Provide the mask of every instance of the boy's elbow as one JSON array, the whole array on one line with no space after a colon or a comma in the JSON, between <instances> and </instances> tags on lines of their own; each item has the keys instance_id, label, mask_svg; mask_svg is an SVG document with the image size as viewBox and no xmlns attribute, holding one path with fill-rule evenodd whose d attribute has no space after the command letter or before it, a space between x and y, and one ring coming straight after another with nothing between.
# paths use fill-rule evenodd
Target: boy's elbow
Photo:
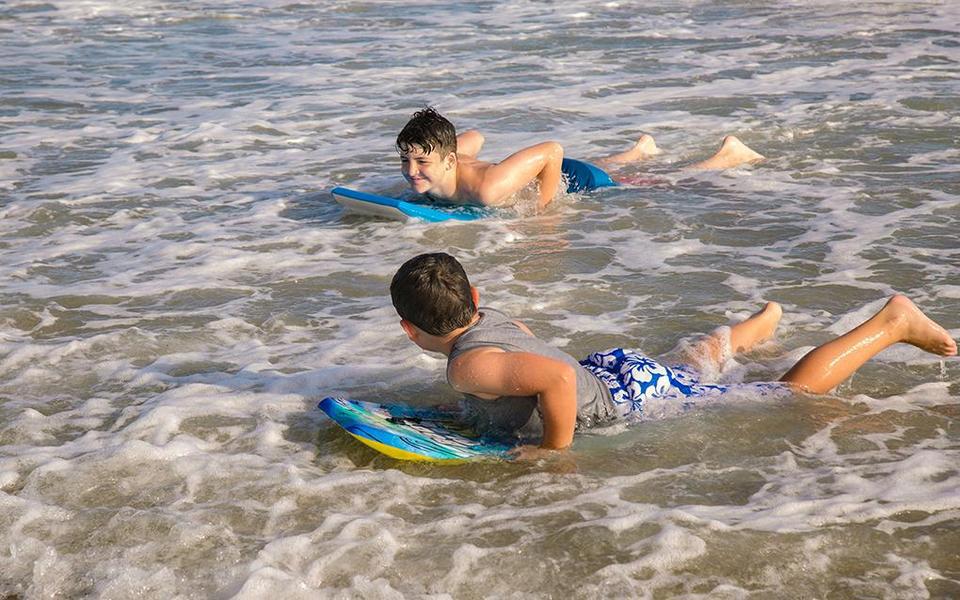
<instances>
[{"instance_id":1,"label":"boy's elbow","mask_svg":"<svg viewBox=\"0 0 960 600\"><path fill-rule=\"evenodd\" d=\"M561 365L555 372L554 380L556 385L560 387L566 387L571 385L576 386L576 371L573 366L562 362Z\"/></svg>"},{"instance_id":2,"label":"boy's elbow","mask_svg":"<svg viewBox=\"0 0 960 600\"><path fill-rule=\"evenodd\" d=\"M558 142L554 141L550 141L545 143L548 156L552 159L558 160L562 160L564 153L564 149L562 145Z\"/></svg>"},{"instance_id":3,"label":"boy's elbow","mask_svg":"<svg viewBox=\"0 0 960 600\"><path fill-rule=\"evenodd\" d=\"M464 132L461 136L468 139L471 143L481 146L485 143L485 137L479 130L471 129Z\"/></svg>"}]
</instances>

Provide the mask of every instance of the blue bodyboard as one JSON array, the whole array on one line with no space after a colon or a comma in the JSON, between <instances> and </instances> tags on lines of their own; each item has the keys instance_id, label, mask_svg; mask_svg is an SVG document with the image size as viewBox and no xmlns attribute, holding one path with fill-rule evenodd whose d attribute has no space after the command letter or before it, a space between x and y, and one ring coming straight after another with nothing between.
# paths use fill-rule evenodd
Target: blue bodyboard
<instances>
[{"instance_id":1,"label":"blue bodyboard","mask_svg":"<svg viewBox=\"0 0 960 600\"><path fill-rule=\"evenodd\" d=\"M472 221L494 214L494 210L482 207L438 204L405 200L377 195L336 186L331 192L335 200L349 211L366 215L383 217L402 221L415 220L438 222L451 220L460 221Z\"/></svg>"},{"instance_id":2,"label":"blue bodyboard","mask_svg":"<svg viewBox=\"0 0 960 600\"><path fill-rule=\"evenodd\" d=\"M497 214L494 209L482 207L423 202L412 200L405 200L358 191L342 187L336 187L331 192L335 200L350 211L368 215L377 216L405 221L413 219L430 222L453 221L471 221ZM593 190L617 185L606 172L592 164L577 160L564 158L562 162L562 170L568 182L567 192L572 193Z\"/></svg>"},{"instance_id":3,"label":"blue bodyboard","mask_svg":"<svg viewBox=\"0 0 960 600\"><path fill-rule=\"evenodd\" d=\"M479 459L505 459L512 445L476 436L457 423L455 413L398 405L380 404L327 396L318 406L338 425L359 441L381 453L396 459L445 463L457 463Z\"/></svg>"}]
</instances>

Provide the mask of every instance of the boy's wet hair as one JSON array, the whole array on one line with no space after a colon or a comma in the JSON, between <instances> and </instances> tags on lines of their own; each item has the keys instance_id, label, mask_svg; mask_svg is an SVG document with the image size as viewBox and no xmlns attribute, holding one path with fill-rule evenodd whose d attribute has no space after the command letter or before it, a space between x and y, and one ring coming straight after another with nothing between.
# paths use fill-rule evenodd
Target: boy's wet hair
<instances>
[{"instance_id":1,"label":"boy's wet hair","mask_svg":"<svg viewBox=\"0 0 960 600\"><path fill-rule=\"evenodd\" d=\"M452 123L431 107L427 107L414 113L397 137L396 148L400 154L407 154L415 147L428 154L435 150L442 156L446 156L451 152L456 152L457 148L456 131Z\"/></svg>"},{"instance_id":2,"label":"boy's wet hair","mask_svg":"<svg viewBox=\"0 0 960 600\"><path fill-rule=\"evenodd\" d=\"M470 284L462 265L451 255L444 253L430 253L419 255L405 262L394 275L390 287L392 302L399 315L430 335L444 335L469 323L477 310L472 297Z\"/></svg>"}]
</instances>

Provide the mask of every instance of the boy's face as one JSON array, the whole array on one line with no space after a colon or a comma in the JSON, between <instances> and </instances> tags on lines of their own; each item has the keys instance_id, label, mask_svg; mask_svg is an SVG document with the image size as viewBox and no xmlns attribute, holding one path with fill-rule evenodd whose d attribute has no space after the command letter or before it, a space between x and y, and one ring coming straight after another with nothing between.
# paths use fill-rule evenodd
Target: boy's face
<instances>
[{"instance_id":1,"label":"boy's face","mask_svg":"<svg viewBox=\"0 0 960 600\"><path fill-rule=\"evenodd\" d=\"M409 151L400 155L402 173L414 192L422 194L439 191L440 186L452 172L451 168L453 160L452 154L446 157L441 156L436 150L426 154L421 147L411 146Z\"/></svg>"}]
</instances>

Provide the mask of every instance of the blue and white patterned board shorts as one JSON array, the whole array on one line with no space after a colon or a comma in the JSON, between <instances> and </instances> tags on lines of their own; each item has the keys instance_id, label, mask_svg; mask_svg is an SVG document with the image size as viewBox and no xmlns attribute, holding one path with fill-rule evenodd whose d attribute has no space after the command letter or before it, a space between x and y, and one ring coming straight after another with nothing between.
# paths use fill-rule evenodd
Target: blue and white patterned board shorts
<instances>
[{"instance_id":1,"label":"blue and white patterned board shorts","mask_svg":"<svg viewBox=\"0 0 960 600\"><path fill-rule=\"evenodd\" d=\"M777 391L787 391L786 385L778 383L717 384L699 383L697 372L685 365L666 365L634 351L616 348L592 354L579 362L609 388L614 405L620 417L639 416L652 401L665 399L676 400L671 404L680 404L677 408L684 409L693 406L698 398L718 397L734 388L749 389L764 395Z\"/></svg>"}]
</instances>

